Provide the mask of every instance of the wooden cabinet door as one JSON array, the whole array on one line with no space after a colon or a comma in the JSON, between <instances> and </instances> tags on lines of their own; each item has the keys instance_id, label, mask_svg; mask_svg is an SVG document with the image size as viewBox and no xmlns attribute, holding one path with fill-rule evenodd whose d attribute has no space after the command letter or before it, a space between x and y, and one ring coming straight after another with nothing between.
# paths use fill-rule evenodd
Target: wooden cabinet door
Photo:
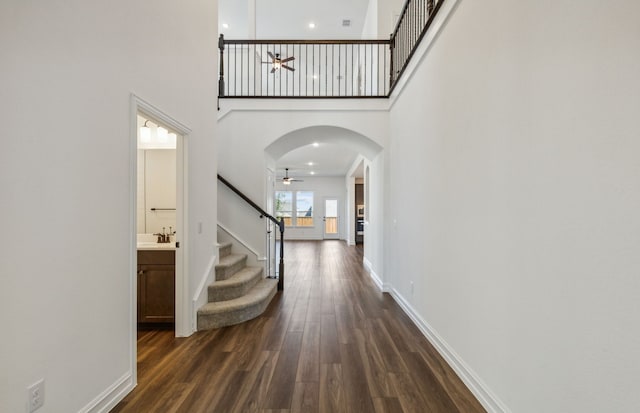
<instances>
[{"instance_id":1,"label":"wooden cabinet door","mask_svg":"<svg viewBox=\"0 0 640 413\"><path fill-rule=\"evenodd\" d=\"M174 322L175 308L175 265L160 265L146 264L138 266L138 322L148 323L151 322L161 323Z\"/></svg>"}]
</instances>

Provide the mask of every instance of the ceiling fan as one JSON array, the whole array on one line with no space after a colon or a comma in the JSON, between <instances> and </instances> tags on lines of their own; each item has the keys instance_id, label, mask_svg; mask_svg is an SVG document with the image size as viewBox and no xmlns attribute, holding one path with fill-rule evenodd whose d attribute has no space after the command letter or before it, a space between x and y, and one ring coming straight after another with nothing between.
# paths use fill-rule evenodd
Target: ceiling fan
<instances>
[{"instance_id":1,"label":"ceiling fan","mask_svg":"<svg viewBox=\"0 0 640 413\"><path fill-rule=\"evenodd\" d=\"M270 73L274 73L277 69L283 68L291 71L295 71L295 68L290 67L284 63L295 60L295 56L291 56L286 58L280 58L280 54L278 53L273 54L272 52L268 51L267 53L271 61L263 62L261 63L266 64L271 64L272 66Z\"/></svg>"},{"instance_id":2,"label":"ceiling fan","mask_svg":"<svg viewBox=\"0 0 640 413\"><path fill-rule=\"evenodd\" d=\"M285 168L285 175L282 180L282 183L285 185L290 185L292 181L293 182L303 182L303 180L293 178L288 176L288 172L289 168Z\"/></svg>"}]
</instances>

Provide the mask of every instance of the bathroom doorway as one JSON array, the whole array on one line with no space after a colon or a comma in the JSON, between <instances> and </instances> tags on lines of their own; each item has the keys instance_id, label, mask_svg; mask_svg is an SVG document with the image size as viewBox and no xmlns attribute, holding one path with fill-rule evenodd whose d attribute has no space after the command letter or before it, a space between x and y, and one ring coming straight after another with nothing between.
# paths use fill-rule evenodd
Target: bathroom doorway
<instances>
[{"instance_id":1,"label":"bathroom doorway","mask_svg":"<svg viewBox=\"0 0 640 413\"><path fill-rule=\"evenodd\" d=\"M172 325L176 336L188 336L192 332L188 295L187 246L186 190L187 186L187 140L189 129L136 96L132 96L132 122L136 129L132 131L132 181L132 270L131 288L132 292L132 340L134 349L139 321L147 327Z\"/></svg>"}]
</instances>

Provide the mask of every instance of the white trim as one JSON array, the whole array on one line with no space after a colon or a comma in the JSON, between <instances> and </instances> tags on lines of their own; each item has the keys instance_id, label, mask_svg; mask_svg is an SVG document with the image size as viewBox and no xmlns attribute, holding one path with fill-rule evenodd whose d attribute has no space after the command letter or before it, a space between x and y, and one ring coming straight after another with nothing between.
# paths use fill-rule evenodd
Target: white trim
<instances>
[{"instance_id":1,"label":"white trim","mask_svg":"<svg viewBox=\"0 0 640 413\"><path fill-rule=\"evenodd\" d=\"M252 247L242 240L235 234L222 224L218 223L217 226L225 232L249 251L254 255L255 255L257 261L261 262L262 261L266 261L267 258L263 255L261 255Z\"/></svg>"},{"instance_id":2,"label":"white trim","mask_svg":"<svg viewBox=\"0 0 640 413\"><path fill-rule=\"evenodd\" d=\"M206 270L203 274L191 302L191 328L192 332L197 331L197 310L208 301L208 286L215 281L215 266L218 261L219 252L216 252L210 260L206 268ZM218 251L217 246L215 251Z\"/></svg>"},{"instance_id":3,"label":"white trim","mask_svg":"<svg viewBox=\"0 0 640 413\"><path fill-rule=\"evenodd\" d=\"M105 413L109 411L119 403L128 393L132 391L135 386L133 379L132 372L127 372L98 396L84 407L77 413Z\"/></svg>"},{"instance_id":4,"label":"white trim","mask_svg":"<svg viewBox=\"0 0 640 413\"><path fill-rule=\"evenodd\" d=\"M453 369L486 410L490 413L512 413L465 362L443 338L438 334L436 330L427 323L404 298L396 289L391 286L387 286L389 293L427 339L436 349L438 352Z\"/></svg>"}]
</instances>

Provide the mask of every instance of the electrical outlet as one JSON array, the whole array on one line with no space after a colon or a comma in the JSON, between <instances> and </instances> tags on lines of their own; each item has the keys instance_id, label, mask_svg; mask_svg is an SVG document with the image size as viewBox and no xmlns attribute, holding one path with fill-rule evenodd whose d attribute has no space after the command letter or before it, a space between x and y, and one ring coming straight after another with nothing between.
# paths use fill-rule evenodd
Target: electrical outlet
<instances>
[{"instance_id":1,"label":"electrical outlet","mask_svg":"<svg viewBox=\"0 0 640 413\"><path fill-rule=\"evenodd\" d=\"M29 413L33 412L43 406L45 394L44 389L44 379L41 379L27 388L28 398L27 402L28 406L28 411Z\"/></svg>"}]
</instances>

